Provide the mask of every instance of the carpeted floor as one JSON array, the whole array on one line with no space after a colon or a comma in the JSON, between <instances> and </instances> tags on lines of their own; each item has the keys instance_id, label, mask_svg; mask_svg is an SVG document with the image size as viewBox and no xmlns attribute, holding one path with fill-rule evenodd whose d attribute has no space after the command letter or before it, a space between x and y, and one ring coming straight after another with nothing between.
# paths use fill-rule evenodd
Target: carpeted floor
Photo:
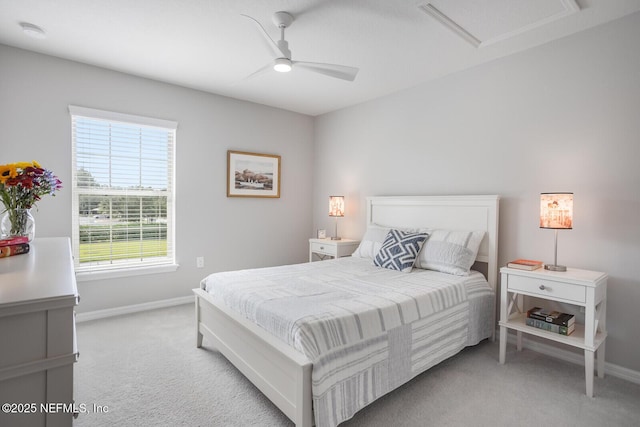
<instances>
[{"instance_id":1,"label":"carpeted floor","mask_svg":"<svg viewBox=\"0 0 640 427\"><path fill-rule=\"evenodd\" d=\"M291 422L223 357L205 341L202 349L195 348L194 306L192 304L77 324L80 358L75 367L75 403L86 405L86 411L74 422L74 426L293 426ZM550 358L528 350L518 353L510 345L505 365L498 365L498 343L486 341L460 353L423 374L361 411L342 426L564 426L640 426L640 386L609 376L594 381L595 399L588 398L584 391L584 370L580 366Z\"/></svg>"}]
</instances>

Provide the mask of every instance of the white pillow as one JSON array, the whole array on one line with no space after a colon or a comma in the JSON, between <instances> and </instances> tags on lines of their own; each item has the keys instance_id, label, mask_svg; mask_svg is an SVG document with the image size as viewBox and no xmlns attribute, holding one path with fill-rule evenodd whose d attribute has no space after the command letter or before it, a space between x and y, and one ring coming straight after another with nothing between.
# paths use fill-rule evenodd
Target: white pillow
<instances>
[{"instance_id":1,"label":"white pillow","mask_svg":"<svg viewBox=\"0 0 640 427\"><path fill-rule=\"evenodd\" d=\"M433 270L456 275L468 275L471 267L475 261L480 245L484 237L485 231L457 231L438 229L433 230L429 230L429 237L424 244L415 265L418 268Z\"/></svg>"},{"instance_id":2,"label":"white pillow","mask_svg":"<svg viewBox=\"0 0 640 427\"><path fill-rule=\"evenodd\" d=\"M376 225L369 225L357 249L353 252L352 256L357 258L374 259L375 256L379 251L386 237L390 230L390 228Z\"/></svg>"}]
</instances>

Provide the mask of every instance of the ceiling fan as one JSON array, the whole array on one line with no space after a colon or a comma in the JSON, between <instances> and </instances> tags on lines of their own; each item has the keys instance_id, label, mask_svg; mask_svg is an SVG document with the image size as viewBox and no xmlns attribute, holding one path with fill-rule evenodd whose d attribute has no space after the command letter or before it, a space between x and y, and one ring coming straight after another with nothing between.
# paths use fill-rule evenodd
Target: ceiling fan
<instances>
[{"instance_id":1,"label":"ceiling fan","mask_svg":"<svg viewBox=\"0 0 640 427\"><path fill-rule=\"evenodd\" d=\"M257 20L250 16L243 14L241 16L248 18L257 26L270 53L275 57L274 61L267 64L245 78L246 79L268 72L272 69L279 72L289 72L293 67L348 81L353 81L359 70L358 68L334 64L294 61L291 58L291 52L288 47L288 43L285 39L285 29L290 26L294 19L292 15L287 12L279 11L274 14L273 19L274 24L280 29L281 38L277 42L272 39L261 24Z\"/></svg>"}]
</instances>

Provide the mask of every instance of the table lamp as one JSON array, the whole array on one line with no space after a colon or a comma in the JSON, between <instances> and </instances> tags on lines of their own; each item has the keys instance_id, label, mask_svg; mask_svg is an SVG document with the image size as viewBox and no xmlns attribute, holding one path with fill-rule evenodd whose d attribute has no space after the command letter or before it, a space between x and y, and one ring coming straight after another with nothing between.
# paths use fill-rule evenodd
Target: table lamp
<instances>
[{"instance_id":1,"label":"table lamp","mask_svg":"<svg viewBox=\"0 0 640 427\"><path fill-rule=\"evenodd\" d=\"M341 237L338 236L337 225L338 217L344 217L344 196L330 196L329 209L329 217L336 217L335 236L330 239L334 240L341 240Z\"/></svg>"},{"instance_id":2,"label":"table lamp","mask_svg":"<svg viewBox=\"0 0 640 427\"><path fill-rule=\"evenodd\" d=\"M558 193L541 193L540 198L540 228L555 229L554 252L554 265L545 264L545 269L552 271L566 271L566 266L557 265L557 241L559 229L572 229L573 213L573 193L563 192Z\"/></svg>"}]
</instances>

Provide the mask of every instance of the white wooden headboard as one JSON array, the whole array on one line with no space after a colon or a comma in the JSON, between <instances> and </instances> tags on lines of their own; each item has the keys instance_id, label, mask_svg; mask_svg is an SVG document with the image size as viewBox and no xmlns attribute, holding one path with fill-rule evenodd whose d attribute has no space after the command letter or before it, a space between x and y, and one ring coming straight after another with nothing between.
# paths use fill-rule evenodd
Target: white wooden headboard
<instances>
[{"instance_id":1,"label":"white wooden headboard","mask_svg":"<svg viewBox=\"0 0 640 427\"><path fill-rule=\"evenodd\" d=\"M485 236L480 247L476 261L487 263L487 280L497 293L498 261L498 232L499 210L499 195L472 195L470 196L401 196L367 197L367 223L391 227L430 228L438 228L454 230L482 230L486 232Z\"/></svg>"}]
</instances>

